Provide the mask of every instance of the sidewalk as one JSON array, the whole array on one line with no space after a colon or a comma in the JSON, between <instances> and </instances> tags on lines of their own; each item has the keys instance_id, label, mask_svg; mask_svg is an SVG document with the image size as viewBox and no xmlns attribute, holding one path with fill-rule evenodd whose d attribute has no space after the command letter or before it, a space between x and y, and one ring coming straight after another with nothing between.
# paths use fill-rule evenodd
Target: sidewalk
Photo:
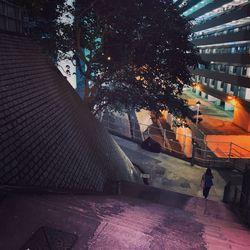
<instances>
[{"instance_id":1,"label":"sidewalk","mask_svg":"<svg viewBox=\"0 0 250 250\"><path fill-rule=\"evenodd\" d=\"M115 140L120 146L132 162L139 166L146 173L150 174L150 185L156 187L181 193L199 197L202 197L202 191L200 185L201 177L205 170L205 168L197 166L190 166L190 163L174 157L165 154L159 153L153 153L143 150L139 145L135 143L121 138L116 136L112 136ZM226 182L217 170L212 170L214 177L214 185L210 192L209 199L218 201L222 200L223 196L224 188Z\"/></svg>"}]
</instances>

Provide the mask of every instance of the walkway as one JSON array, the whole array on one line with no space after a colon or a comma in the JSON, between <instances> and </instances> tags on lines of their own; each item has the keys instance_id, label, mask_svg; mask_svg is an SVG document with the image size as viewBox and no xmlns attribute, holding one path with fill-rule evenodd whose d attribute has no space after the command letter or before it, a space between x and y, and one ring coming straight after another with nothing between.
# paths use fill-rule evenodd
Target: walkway
<instances>
[{"instance_id":1,"label":"walkway","mask_svg":"<svg viewBox=\"0 0 250 250\"><path fill-rule=\"evenodd\" d=\"M202 197L202 191L200 185L201 177L205 170L204 168L197 166L190 166L190 163L165 154L160 153L160 154L148 152L143 149L137 144L133 142L114 136L115 141L117 142L126 154L131 161L141 167L144 172L149 173L151 177L150 182L152 186L174 191L181 193L199 197ZM219 172L213 169L214 179L214 187L211 189L209 199L214 200L222 200L224 189L226 182Z\"/></svg>"},{"instance_id":2,"label":"walkway","mask_svg":"<svg viewBox=\"0 0 250 250\"><path fill-rule=\"evenodd\" d=\"M0 249L47 249L60 250L64 249L85 250L168 250L203 250L207 249L216 250L250 250L250 232L237 222L236 218L228 211L226 206L221 203L188 196L130 183L123 183L121 196L54 194L22 194L6 193L0 204Z\"/></svg>"},{"instance_id":3,"label":"walkway","mask_svg":"<svg viewBox=\"0 0 250 250\"><path fill-rule=\"evenodd\" d=\"M210 135L249 135L249 133L248 133L233 123L233 115L232 111L226 111L219 108L219 107L212 103L204 99L199 97L193 93L189 90L183 93L183 98L188 100L188 105L191 106L195 106L198 99L201 103L200 108L200 110L202 114L202 118L203 120L199 123L199 127L205 134Z\"/></svg>"}]
</instances>

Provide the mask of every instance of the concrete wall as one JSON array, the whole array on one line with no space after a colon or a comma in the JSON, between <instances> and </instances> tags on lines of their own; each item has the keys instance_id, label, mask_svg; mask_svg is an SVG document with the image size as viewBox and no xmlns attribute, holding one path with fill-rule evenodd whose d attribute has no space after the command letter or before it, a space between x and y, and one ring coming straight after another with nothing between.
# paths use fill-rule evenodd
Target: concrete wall
<instances>
[{"instance_id":1,"label":"concrete wall","mask_svg":"<svg viewBox=\"0 0 250 250\"><path fill-rule=\"evenodd\" d=\"M183 152L188 158L192 157L192 131L188 128L182 127L178 127L180 128L176 128L176 138L179 142L181 146Z\"/></svg>"},{"instance_id":2,"label":"concrete wall","mask_svg":"<svg viewBox=\"0 0 250 250\"><path fill-rule=\"evenodd\" d=\"M244 129L245 131L250 132L250 114L242 104L238 103L234 106L234 116L233 123L240 127Z\"/></svg>"},{"instance_id":3,"label":"concrete wall","mask_svg":"<svg viewBox=\"0 0 250 250\"><path fill-rule=\"evenodd\" d=\"M20 185L83 191L103 191L104 186L107 182L121 180L135 181L139 179L137 173L132 164L107 132L83 105L80 98L74 90L48 58L43 54L38 46L25 37L8 34L0 33L0 165L0 184Z\"/></svg>"}]
</instances>

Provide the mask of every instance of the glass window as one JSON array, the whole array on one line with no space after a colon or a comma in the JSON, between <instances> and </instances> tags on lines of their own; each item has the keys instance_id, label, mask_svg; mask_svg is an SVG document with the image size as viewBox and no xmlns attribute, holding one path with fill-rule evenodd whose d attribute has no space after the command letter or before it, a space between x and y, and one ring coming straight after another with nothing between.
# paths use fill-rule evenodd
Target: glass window
<instances>
[{"instance_id":1,"label":"glass window","mask_svg":"<svg viewBox=\"0 0 250 250\"><path fill-rule=\"evenodd\" d=\"M240 76L241 75L242 67L240 66L236 66L236 75Z\"/></svg>"},{"instance_id":2,"label":"glass window","mask_svg":"<svg viewBox=\"0 0 250 250\"><path fill-rule=\"evenodd\" d=\"M212 79L210 81L210 86L214 87L215 85L215 81L216 80Z\"/></svg>"},{"instance_id":3,"label":"glass window","mask_svg":"<svg viewBox=\"0 0 250 250\"><path fill-rule=\"evenodd\" d=\"M247 67L242 67L242 75L245 76L246 76L247 72Z\"/></svg>"},{"instance_id":4,"label":"glass window","mask_svg":"<svg viewBox=\"0 0 250 250\"><path fill-rule=\"evenodd\" d=\"M239 87L238 96L239 97L243 99L245 99L246 89L245 87Z\"/></svg>"},{"instance_id":5,"label":"glass window","mask_svg":"<svg viewBox=\"0 0 250 250\"><path fill-rule=\"evenodd\" d=\"M226 71L226 67L223 63L220 68L220 71L225 72Z\"/></svg>"},{"instance_id":6,"label":"glass window","mask_svg":"<svg viewBox=\"0 0 250 250\"><path fill-rule=\"evenodd\" d=\"M234 85L231 84L230 89L230 91L234 92Z\"/></svg>"}]
</instances>

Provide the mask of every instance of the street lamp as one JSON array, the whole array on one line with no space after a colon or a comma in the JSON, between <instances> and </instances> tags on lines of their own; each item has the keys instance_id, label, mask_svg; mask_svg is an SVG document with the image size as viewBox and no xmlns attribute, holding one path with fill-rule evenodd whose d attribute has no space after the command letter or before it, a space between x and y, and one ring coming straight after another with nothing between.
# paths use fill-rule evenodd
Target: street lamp
<instances>
[{"instance_id":1,"label":"street lamp","mask_svg":"<svg viewBox=\"0 0 250 250\"><path fill-rule=\"evenodd\" d=\"M197 109L196 122L196 127L198 124L199 110L201 103L201 102L199 101L196 102Z\"/></svg>"}]
</instances>

